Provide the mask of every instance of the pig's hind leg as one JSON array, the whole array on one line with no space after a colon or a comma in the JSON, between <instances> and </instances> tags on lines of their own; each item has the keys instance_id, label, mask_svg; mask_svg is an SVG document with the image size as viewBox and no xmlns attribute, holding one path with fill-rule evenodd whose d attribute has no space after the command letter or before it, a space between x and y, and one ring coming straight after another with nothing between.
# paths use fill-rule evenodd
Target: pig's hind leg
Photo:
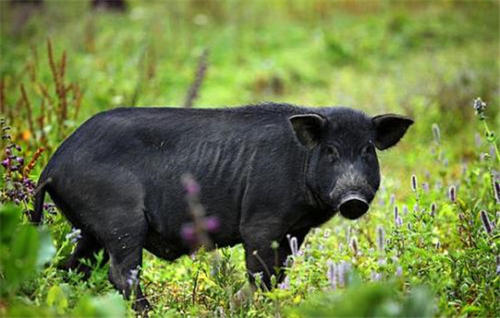
<instances>
[{"instance_id":1,"label":"pig's hind leg","mask_svg":"<svg viewBox=\"0 0 500 318\"><path fill-rule=\"evenodd\" d=\"M120 221L121 225L119 230L116 234L107 236L104 242L110 258L109 280L114 286L117 289L128 299L133 295L135 299L133 307L139 313L145 313L150 309L150 305L142 292L139 282L141 272L142 258L142 252L147 232L147 223L144 216L138 217L139 213L134 212L130 213L123 213Z\"/></svg>"},{"instance_id":2,"label":"pig's hind leg","mask_svg":"<svg viewBox=\"0 0 500 318\"><path fill-rule=\"evenodd\" d=\"M60 268L66 270L76 270L76 271L84 274L84 278L87 279L90 277L92 266L97 264L96 254L101 251L103 247L95 238L90 235L86 233L82 233L81 238L78 240L77 245L69 258L66 263ZM99 265L104 265L107 261L108 258L107 253L104 253L103 258ZM89 262L91 266L88 265Z\"/></svg>"}]
</instances>

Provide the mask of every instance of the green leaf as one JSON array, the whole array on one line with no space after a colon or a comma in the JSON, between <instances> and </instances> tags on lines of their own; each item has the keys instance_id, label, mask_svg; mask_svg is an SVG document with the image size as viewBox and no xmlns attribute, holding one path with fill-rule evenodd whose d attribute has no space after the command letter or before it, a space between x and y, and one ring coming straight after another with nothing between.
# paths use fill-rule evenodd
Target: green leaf
<instances>
[{"instance_id":1,"label":"green leaf","mask_svg":"<svg viewBox=\"0 0 500 318\"><path fill-rule=\"evenodd\" d=\"M59 314L63 314L68 307L68 301L66 297L65 293L62 288L58 285L53 285L49 290L47 296L47 305L50 306L56 307L56 309Z\"/></svg>"},{"instance_id":2,"label":"green leaf","mask_svg":"<svg viewBox=\"0 0 500 318\"><path fill-rule=\"evenodd\" d=\"M37 268L41 268L45 264L50 261L55 254L56 253L56 249L53 243L51 238L50 233L47 228L39 228L39 245L37 259Z\"/></svg>"}]
</instances>

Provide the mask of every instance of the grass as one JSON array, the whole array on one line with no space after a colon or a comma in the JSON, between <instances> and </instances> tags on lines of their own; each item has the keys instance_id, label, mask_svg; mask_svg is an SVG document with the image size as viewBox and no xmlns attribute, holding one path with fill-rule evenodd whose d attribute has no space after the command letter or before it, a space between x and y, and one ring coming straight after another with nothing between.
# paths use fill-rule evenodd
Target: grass
<instances>
[{"instance_id":1,"label":"grass","mask_svg":"<svg viewBox=\"0 0 500 318\"><path fill-rule=\"evenodd\" d=\"M96 269L88 281L82 281L78 274L59 271L56 266L70 254L73 245L67 235L71 229L66 220L57 213L50 214L47 228L36 233L25 228L21 211L32 207L30 184L25 185L24 176L34 182L60 141L95 112L118 106L183 105L194 78L200 55L207 49L207 68L193 107L230 106L272 100L304 105L341 105L358 108L372 114L395 112L410 115L416 122L399 146L380 155L383 184L367 216L353 223L338 217L310 233L288 272L288 284L272 291L257 291L249 302L239 302L235 295L246 283L242 246L211 253L203 252L168 263L144 252L143 287L154 307L151 316L285 316L296 317L326 315L441 316L495 316L499 311L498 228L493 224L488 233L484 215L496 224L500 223L494 185L498 181L497 137L498 130L499 26L497 2L440 2L346 1L256 1L249 3L237 1L180 1L144 3L132 0L127 13L91 12L86 2L48 2L23 22L21 9L1 2L1 86L0 109L10 130L4 130L3 149L15 142L22 149L9 148L13 155L24 159L23 165L11 162L0 180L2 211L2 254L0 270L1 285L0 314L10 316L133 315L128 302L124 303L107 281L107 267ZM479 95L487 104L485 121L475 114L472 101ZM333 280L326 275L344 262L352 269ZM15 246L32 246L40 262ZM12 265L16 259L25 260L26 268ZM455 199L450 201L449 188L455 188ZM416 177L416 190L411 188L411 175ZM394 219L396 207L400 221Z\"/></svg>"}]
</instances>

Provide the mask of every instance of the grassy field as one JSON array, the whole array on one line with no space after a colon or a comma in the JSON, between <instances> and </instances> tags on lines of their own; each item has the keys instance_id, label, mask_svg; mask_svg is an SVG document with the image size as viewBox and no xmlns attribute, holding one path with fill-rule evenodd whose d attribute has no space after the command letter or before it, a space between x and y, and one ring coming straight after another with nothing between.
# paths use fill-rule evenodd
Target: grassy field
<instances>
[{"instance_id":1,"label":"grassy field","mask_svg":"<svg viewBox=\"0 0 500 318\"><path fill-rule=\"evenodd\" d=\"M56 269L72 251L74 236L67 221L48 205L46 226L38 230L28 225L23 212L32 208L33 183L60 142L85 120L97 112L119 106L183 105L200 65L205 69L194 107L232 106L270 101L312 106L341 105L360 109L371 115L392 111L414 117L415 123L398 147L379 154L382 171L382 186L367 216L353 222L337 217L309 234L291 266L286 282L272 291L257 291L244 302L235 295L246 283L242 246L197 254L168 263L144 251L143 288L153 306L150 316L232 317L405 316L497 316L500 311L499 190L498 113L499 97L499 6L497 1L292 1L130 1L127 12L92 11L87 1L48 1L40 8L15 7L0 1L1 18L0 107L2 121L2 177L0 181L0 316L135 316L128 302L124 302L107 280L108 265L96 269L86 282L77 274Z\"/></svg>"}]
</instances>

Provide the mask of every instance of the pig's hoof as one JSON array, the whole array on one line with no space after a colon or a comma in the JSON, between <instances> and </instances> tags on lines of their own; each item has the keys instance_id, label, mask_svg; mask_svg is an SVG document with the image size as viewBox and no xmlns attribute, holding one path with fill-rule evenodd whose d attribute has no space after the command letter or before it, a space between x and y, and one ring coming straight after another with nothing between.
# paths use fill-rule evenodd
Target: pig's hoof
<instances>
[{"instance_id":1,"label":"pig's hoof","mask_svg":"<svg viewBox=\"0 0 500 318\"><path fill-rule=\"evenodd\" d=\"M136 312L138 317L148 317L148 313L151 308L151 306L148 301L145 297L144 297L137 299L134 303L133 308Z\"/></svg>"}]
</instances>

